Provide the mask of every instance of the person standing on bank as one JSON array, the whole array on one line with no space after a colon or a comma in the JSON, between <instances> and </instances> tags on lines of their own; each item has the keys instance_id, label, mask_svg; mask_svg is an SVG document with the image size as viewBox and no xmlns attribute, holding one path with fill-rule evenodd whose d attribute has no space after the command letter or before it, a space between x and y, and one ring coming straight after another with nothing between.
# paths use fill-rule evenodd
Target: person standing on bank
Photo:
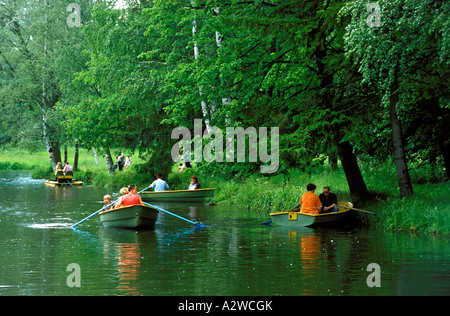
<instances>
[{"instance_id":1,"label":"person standing on bank","mask_svg":"<svg viewBox=\"0 0 450 316\"><path fill-rule=\"evenodd\" d=\"M336 194L332 193L331 194L330 188L329 186L325 186L324 188L323 186L323 193L319 195L319 198L321 202L322 206L321 214L322 213L337 212L339 211L338 207L338 203Z\"/></svg>"},{"instance_id":2,"label":"person standing on bank","mask_svg":"<svg viewBox=\"0 0 450 316\"><path fill-rule=\"evenodd\" d=\"M124 160L125 158L122 152L119 152L119 156L118 157L117 162L119 169L119 171L123 171L123 168L125 164Z\"/></svg>"},{"instance_id":3,"label":"person standing on bank","mask_svg":"<svg viewBox=\"0 0 450 316\"><path fill-rule=\"evenodd\" d=\"M128 155L125 160L125 172L130 166L132 161L129 155Z\"/></svg>"}]
</instances>

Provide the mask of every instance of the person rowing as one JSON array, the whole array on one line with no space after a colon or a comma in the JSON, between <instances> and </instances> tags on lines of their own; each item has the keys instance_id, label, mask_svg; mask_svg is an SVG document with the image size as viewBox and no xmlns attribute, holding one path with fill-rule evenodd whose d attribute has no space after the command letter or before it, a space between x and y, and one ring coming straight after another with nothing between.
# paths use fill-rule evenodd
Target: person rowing
<instances>
[{"instance_id":1,"label":"person rowing","mask_svg":"<svg viewBox=\"0 0 450 316\"><path fill-rule=\"evenodd\" d=\"M153 182L149 187L153 188L156 192L166 191L169 190L169 185L163 180L162 179L162 174L158 173L157 176L157 180L153 181Z\"/></svg>"},{"instance_id":2,"label":"person rowing","mask_svg":"<svg viewBox=\"0 0 450 316\"><path fill-rule=\"evenodd\" d=\"M129 194L122 196L121 200L116 204L116 208L123 206L140 205L144 205L140 195L137 194L137 189L135 185L129 185L128 188Z\"/></svg>"}]
</instances>

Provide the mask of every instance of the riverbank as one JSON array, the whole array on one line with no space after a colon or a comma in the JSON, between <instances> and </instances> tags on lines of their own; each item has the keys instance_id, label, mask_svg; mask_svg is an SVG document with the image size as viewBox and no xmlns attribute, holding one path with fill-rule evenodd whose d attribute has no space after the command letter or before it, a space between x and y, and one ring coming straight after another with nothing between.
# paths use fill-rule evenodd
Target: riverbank
<instances>
[{"instance_id":1,"label":"riverbank","mask_svg":"<svg viewBox=\"0 0 450 316\"><path fill-rule=\"evenodd\" d=\"M216 194L211 202L222 205L243 207L253 211L269 213L276 211L289 209L298 204L300 197L306 190L306 184L311 182L316 184L320 193L322 186L330 186L332 191L337 194L339 200L349 200L355 203L355 207L373 212L378 215L360 214L363 224L383 230L396 230L445 235L450 235L450 183L439 179L438 171L427 168L414 168L411 172L414 188L414 195L409 198L399 198L395 166L385 164L362 168L362 173L371 195L365 200L356 201L349 193L345 175L340 167L336 172L322 165L311 173L305 173L298 170L290 170L288 177L284 175L268 178L257 175L251 176L243 181L237 178L228 178L218 175L203 174L197 169L187 169L181 173L176 171L176 165L174 165L171 172L165 179L169 184L171 189L187 189L191 175L197 175L203 188L216 187ZM133 165L125 172L118 172L112 177L107 174L103 159L98 166L91 151L80 150L80 169L74 176L88 185L103 189L107 192L115 191L129 184L135 184L140 188L147 187L154 179L154 175L139 172L141 160L133 156ZM33 178L48 178L52 174L46 153L35 153L1 152L0 157L0 169L18 170L20 169L33 170Z\"/></svg>"},{"instance_id":2,"label":"riverbank","mask_svg":"<svg viewBox=\"0 0 450 316\"><path fill-rule=\"evenodd\" d=\"M355 207L377 213L374 215L359 213L363 224L372 227L385 230L393 230L419 232L443 235L450 235L450 182L423 184L418 183L414 184L414 195L409 198L400 199L397 187L395 172L394 168L384 167L377 170L363 170L363 176L370 192L370 197L365 201L357 201L349 195L347 182L343 171L324 170L319 173L310 175L294 170L290 170L290 182L284 182L283 176L270 179L258 177L251 177L243 183L227 182L216 185L217 191L214 202L229 205L243 206L253 211L271 212L290 209L298 204L301 195L306 192L306 184L311 182L317 185L316 193L320 193L323 186L330 186L332 191L337 194L339 200L356 202Z\"/></svg>"}]
</instances>

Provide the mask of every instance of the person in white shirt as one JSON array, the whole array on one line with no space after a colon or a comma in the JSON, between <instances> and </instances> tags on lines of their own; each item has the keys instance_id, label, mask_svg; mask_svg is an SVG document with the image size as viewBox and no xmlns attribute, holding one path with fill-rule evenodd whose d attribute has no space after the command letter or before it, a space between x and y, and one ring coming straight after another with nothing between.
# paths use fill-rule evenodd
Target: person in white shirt
<instances>
[{"instance_id":1,"label":"person in white shirt","mask_svg":"<svg viewBox=\"0 0 450 316\"><path fill-rule=\"evenodd\" d=\"M132 161L129 155L128 155L125 160L125 172L131 164Z\"/></svg>"},{"instance_id":2,"label":"person in white shirt","mask_svg":"<svg viewBox=\"0 0 450 316\"><path fill-rule=\"evenodd\" d=\"M66 162L64 164L63 173L66 174L70 171L71 172L73 172L73 167L68 164L70 163Z\"/></svg>"},{"instance_id":3,"label":"person in white shirt","mask_svg":"<svg viewBox=\"0 0 450 316\"><path fill-rule=\"evenodd\" d=\"M158 174L157 176L157 180L156 180L149 186L152 188L157 192L162 191L166 191L169 189L169 185L163 180L162 179L162 174Z\"/></svg>"}]
</instances>

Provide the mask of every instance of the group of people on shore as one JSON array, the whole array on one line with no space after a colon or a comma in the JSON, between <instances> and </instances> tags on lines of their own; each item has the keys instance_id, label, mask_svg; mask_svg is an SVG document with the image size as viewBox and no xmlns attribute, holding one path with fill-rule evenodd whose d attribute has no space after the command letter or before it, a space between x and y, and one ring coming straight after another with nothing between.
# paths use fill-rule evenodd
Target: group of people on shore
<instances>
[{"instance_id":1,"label":"group of people on shore","mask_svg":"<svg viewBox=\"0 0 450 316\"><path fill-rule=\"evenodd\" d=\"M132 161L129 154L126 158L122 152L119 152L119 155L116 156L115 159L114 169L119 168L120 173L123 170L125 166L125 172L130 166Z\"/></svg>"},{"instance_id":2,"label":"group of people on shore","mask_svg":"<svg viewBox=\"0 0 450 316\"><path fill-rule=\"evenodd\" d=\"M105 211L121 207L121 206L138 205L144 205L140 195L137 194L137 189L135 185L130 185L121 189L120 192L123 195L116 201L115 205L111 203L112 199L111 195L106 195L102 198L105 204ZM154 189L154 191L158 192L165 191L169 190L169 186L166 181L161 178L163 178L162 174L157 174L157 178L149 187ZM201 187L196 176L191 176L191 182L188 188L189 190L193 190L200 189Z\"/></svg>"},{"instance_id":3,"label":"group of people on shore","mask_svg":"<svg viewBox=\"0 0 450 316\"><path fill-rule=\"evenodd\" d=\"M317 214L335 212L339 211L338 207L338 203L336 194L332 193L329 186L323 186L323 192L319 195L315 194L316 186L312 182L306 185L307 192L302 195L299 203L294 209L301 207L300 212L310 214Z\"/></svg>"}]
</instances>

